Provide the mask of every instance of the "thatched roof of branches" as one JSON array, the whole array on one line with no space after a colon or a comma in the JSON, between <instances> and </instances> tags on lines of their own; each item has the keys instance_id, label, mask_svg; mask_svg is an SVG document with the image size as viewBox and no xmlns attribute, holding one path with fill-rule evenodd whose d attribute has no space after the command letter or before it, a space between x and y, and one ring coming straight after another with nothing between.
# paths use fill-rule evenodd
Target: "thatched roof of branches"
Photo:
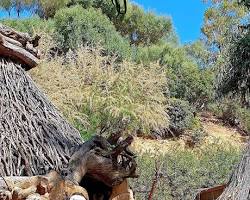
<instances>
[{"instance_id":1,"label":"thatched roof of branches","mask_svg":"<svg viewBox=\"0 0 250 200\"><path fill-rule=\"evenodd\" d=\"M31 38L28 34L17 32L10 28L0 24L0 116L0 173L2 176L25 175L44 174L50 169L59 169L67 164L71 154L71 148L82 143L79 132L68 123L60 114L43 93L39 90L35 84L25 71L34 67L38 64L39 52L36 48L40 37Z\"/></svg>"}]
</instances>

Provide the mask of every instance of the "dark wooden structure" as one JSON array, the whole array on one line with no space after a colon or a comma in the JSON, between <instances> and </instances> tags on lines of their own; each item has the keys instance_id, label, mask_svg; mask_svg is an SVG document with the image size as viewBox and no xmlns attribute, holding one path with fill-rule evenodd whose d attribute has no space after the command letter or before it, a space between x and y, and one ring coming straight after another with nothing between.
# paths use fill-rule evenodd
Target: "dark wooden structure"
<instances>
[{"instance_id":1,"label":"dark wooden structure","mask_svg":"<svg viewBox=\"0 0 250 200\"><path fill-rule=\"evenodd\" d=\"M222 194L226 187L226 185L220 185L215 187L209 188L201 189L198 193L195 199L196 200L215 200Z\"/></svg>"}]
</instances>

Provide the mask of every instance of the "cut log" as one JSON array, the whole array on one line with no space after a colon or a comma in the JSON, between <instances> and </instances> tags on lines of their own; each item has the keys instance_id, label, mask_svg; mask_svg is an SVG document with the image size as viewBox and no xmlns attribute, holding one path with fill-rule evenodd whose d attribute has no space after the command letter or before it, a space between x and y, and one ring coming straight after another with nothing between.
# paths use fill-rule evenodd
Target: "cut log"
<instances>
[{"instance_id":1,"label":"cut log","mask_svg":"<svg viewBox=\"0 0 250 200\"><path fill-rule=\"evenodd\" d=\"M83 200L88 200L89 198L86 190L78 185L76 185L72 182L66 181L56 172L52 172L45 176L23 177L4 177L5 180L8 184L8 188L0 188L0 200L5 200L4 198L8 197L11 200L36 199L59 200L63 200L66 198L77 196L81 196Z\"/></svg>"},{"instance_id":2,"label":"cut log","mask_svg":"<svg viewBox=\"0 0 250 200\"><path fill-rule=\"evenodd\" d=\"M38 46L38 42L37 40L41 39L37 37L34 38L30 37L28 33L25 33L19 32L15 30L0 23L0 33L5 36L9 38L13 38L12 39L17 41L21 43L24 47L26 46L27 42L34 43L34 47L37 47Z\"/></svg>"},{"instance_id":3,"label":"cut log","mask_svg":"<svg viewBox=\"0 0 250 200\"><path fill-rule=\"evenodd\" d=\"M36 57L28 51L19 46L18 46L13 42L11 43L5 39L5 38L0 35L0 55L12 58L12 59L20 62L21 64L29 67L28 69L36 67L38 64L38 58Z\"/></svg>"}]
</instances>

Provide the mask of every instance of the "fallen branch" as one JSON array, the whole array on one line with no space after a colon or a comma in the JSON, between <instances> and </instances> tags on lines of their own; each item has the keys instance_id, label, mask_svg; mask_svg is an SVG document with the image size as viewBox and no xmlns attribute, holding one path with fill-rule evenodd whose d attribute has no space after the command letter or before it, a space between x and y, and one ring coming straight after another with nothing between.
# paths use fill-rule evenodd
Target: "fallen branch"
<instances>
[{"instance_id":1,"label":"fallen branch","mask_svg":"<svg viewBox=\"0 0 250 200\"><path fill-rule=\"evenodd\" d=\"M37 47L40 37L36 35L33 39L26 33L21 33L1 24L0 25L0 56L2 56L10 58L19 63L23 65L24 68L28 70L29 69L35 67L38 63L38 59L40 58L40 54L38 50L34 48Z\"/></svg>"}]
</instances>

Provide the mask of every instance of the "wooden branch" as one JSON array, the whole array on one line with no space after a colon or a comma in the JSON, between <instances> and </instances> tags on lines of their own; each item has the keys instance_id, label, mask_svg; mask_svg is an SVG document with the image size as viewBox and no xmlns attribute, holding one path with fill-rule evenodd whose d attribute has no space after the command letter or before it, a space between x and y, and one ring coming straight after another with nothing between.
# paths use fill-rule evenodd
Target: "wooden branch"
<instances>
[{"instance_id":1,"label":"wooden branch","mask_svg":"<svg viewBox=\"0 0 250 200\"><path fill-rule=\"evenodd\" d=\"M10 58L19 63L21 63L24 68L28 70L34 67L38 64L38 59L40 58L40 54L38 50L34 48L37 47L39 42L40 36L35 36L34 38L30 37L27 33L24 33L18 32L8 27L1 24L0 25L0 56L2 56Z\"/></svg>"},{"instance_id":2,"label":"wooden branch","mask_svg":"<svg viewBox=\"0 0 250 200\"><path fill-rule=\"evenodd\" d=\"M160 173L162 165L162 164L163 163L159 164L159 161L155 161L155 177L154 177L151 189L149 193L148 200L153 200L153 198L155 191L156 191L159 179L161 176L161 171Z\"/></svg>"},{"instance_id":3,"label":"wooden branch","mask_svg":"<svg viewBox=\"0 0 250 200\"><path fill-rule=\"evenodd\" d=\"M133 139L131 136L122 141L116 146L112 145L104 138L100 136L94 136L90 141L86 142L75 152L70 160L68 169L66 171L67 174L66 179L70 180L73 182L80 183L84 176L86 175L104 183L108 186L112 187L121 183L127 178L132 177L130 178L138 177L135 172L136 170L136 164L134 155L130 155L127 150L128 145L130 145Z\"/></svg>"},{"instance_id":4,"label":"wooden branch","mask_svg":"<svg viewBox=\"0 0 250 200\"><path fill-rule=\"evenodd\" d=\"M4 200L8 197L11 200L35 199L48 200L63 200L67 197L73 200L77 199L84 200L88 200L89 198L86 190L78 185L75 184L69 181L64 180L57 172L53 171L45 176L23 177L7 177L3 178L9 183L7 184L12 187L8 189L0 186L0 200ZM1 179L0 185L4 185Z\"/></svg>"},{"instance_id":5,"label":"wooden branch","mask_svg":"<svg viewBox=\"0 0 250 200\"><path fill-rule=\"evenodd\" d=\"M29 69L34 67L37 66L38 62L38 58L36 57L28 51L17 45L18 43L17 41L15 45L14 42L10 43L10 40L12 40L12 39L8 39L8 42L1 34L0 37L0 55L12 58L16 60L20 61L21 64L25 64L27 65Z\"/></svg>"},{"instance_id":6,"label":"wooden branch","mask_svg":"<svg viewBox=\"0 0 250 200\"><path fill-rule=\"evenodd\" d=\"M13 29L2 24L0 24L0 33L3 35L19 42L23 45L21 46L26 46L27 41L28 42L32 42L33 40L34 39L30 37L28 33L23 33L16 31Z\"/></svg>"}]
</instances>

